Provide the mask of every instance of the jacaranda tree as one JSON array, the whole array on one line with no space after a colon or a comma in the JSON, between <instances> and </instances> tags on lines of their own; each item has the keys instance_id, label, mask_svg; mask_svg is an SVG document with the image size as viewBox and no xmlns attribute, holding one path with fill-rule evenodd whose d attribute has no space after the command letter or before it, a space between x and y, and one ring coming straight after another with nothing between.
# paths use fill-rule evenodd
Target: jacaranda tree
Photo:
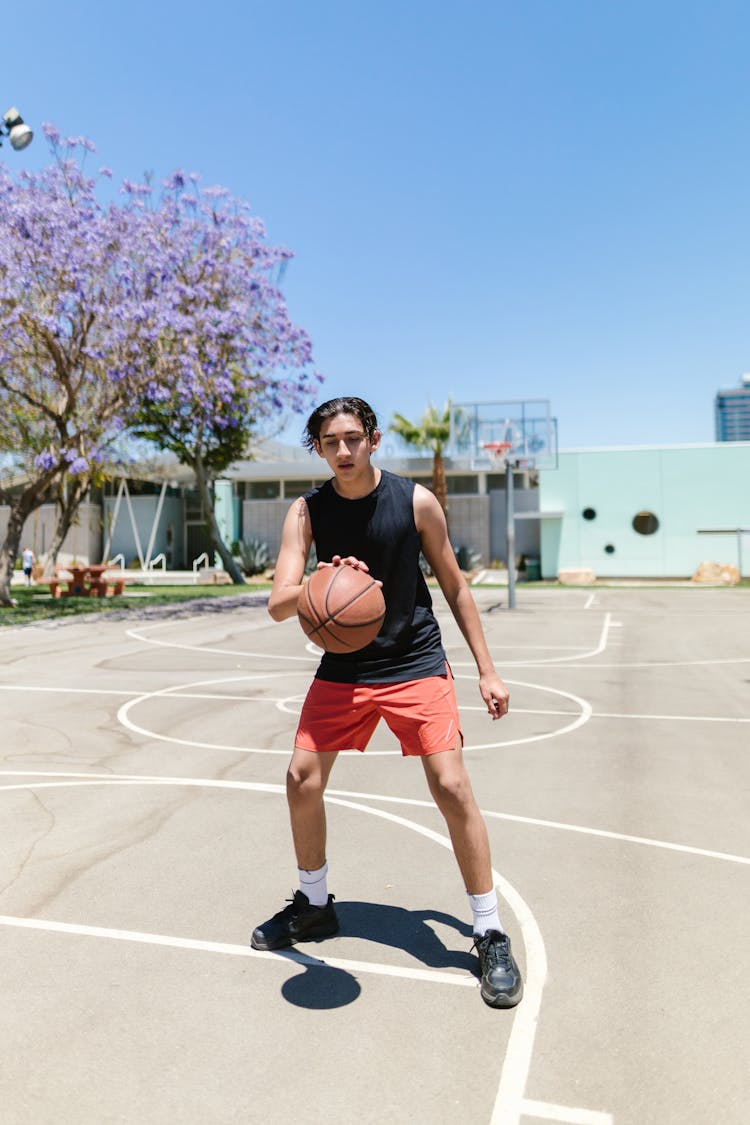
<instances>
[{"instance_id":1,"label":"jacaranda tree","mask_svg":"<svg viewBox=\"0 0 750 1125\"><path fill-rule=\"evenodd\" d=\"M84 138L61 139L54 127L45 128L55 160L48 168L14 177L0 164L0 472L5 481L0 497L11 509L0 557L0 605L10 604L10 579L25 519L42 503L60 494L63 480L77 484L66 495L83 495L82 483L98 471L113 443L135 427L155 440L180 432L183 457L210 483L210 472L222 462L204 456L212 443L240 450L255 422L280 408L302 409L318 378L309 372L310 344L305 333L291 325L283 298L271 279L290 252L266 246L262 224L250 215L248 206L220 189L199 189L197 176L174 175L157 195L150 184L123 183L120 200L103 202L98 197L107 168L94 178L84 173L83 158L94 146Z\"/></svg>"},{"instance_id":2,"label":"jacaranda tree","mask_svg":"<svg viewBox=\"0 0 750 1125\"><path fill-rule=\"evenodd\" d=\"M262 222L250 215L247 205L218 188L200 191L195 178L178 171L164 185L157 212L163 256L176 283L171 289L169 324L160 334L153 349L152 364L159 377L135 412L136 432L193 469L212 543L235 582L243 581L227 545L222 541L214 512L213 482L230 464L247 452L248 436L256 425L305 408L320 378L310 373L311 351L308 336L290 322L284 299L274 280L291 254L285 249L267 245Z\"/></svg>"}]
</instances>

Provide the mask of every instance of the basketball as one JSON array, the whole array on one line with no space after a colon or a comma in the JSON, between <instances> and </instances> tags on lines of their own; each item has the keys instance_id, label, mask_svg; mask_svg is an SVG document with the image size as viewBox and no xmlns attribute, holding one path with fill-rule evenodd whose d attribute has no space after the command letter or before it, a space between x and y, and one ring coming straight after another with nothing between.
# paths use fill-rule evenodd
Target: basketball
<instances>
[{"instance_id":1,"label":"basketball","mask_svg":"<svg viewBox=\"0 0 750 1125\"><path fill-rule=\"evenodd\" d=\"M330 653L351 653L363 648L377 636L385 616L385 604L381 588L367 572L346 565L316 570L300 592L297 607L298 618L306 637Z\"/></svg>"}]
</instances>

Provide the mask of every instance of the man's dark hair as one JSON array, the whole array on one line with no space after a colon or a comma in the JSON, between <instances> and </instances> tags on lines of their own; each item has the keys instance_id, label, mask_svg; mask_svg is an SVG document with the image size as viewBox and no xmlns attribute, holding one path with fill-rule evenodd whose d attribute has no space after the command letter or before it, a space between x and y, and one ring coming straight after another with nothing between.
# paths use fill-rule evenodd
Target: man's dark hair
<instances>
[{"instance_id":1,"label":"man's dark hair","mask_svg":"<svg viewBox=\"0 0 750 1125\"><path fill-rule=\"evenodd\" d=\"M303 433L303 444L308 450L313 451L316 443L319 439L322 426L325 421L342 414L349 414L357 417L360 421L367 437L371 440L377 428L377 418L369 404L357 397L345 396L332 399L318 406L310 415Z\"/></svg>"}]
</instances>

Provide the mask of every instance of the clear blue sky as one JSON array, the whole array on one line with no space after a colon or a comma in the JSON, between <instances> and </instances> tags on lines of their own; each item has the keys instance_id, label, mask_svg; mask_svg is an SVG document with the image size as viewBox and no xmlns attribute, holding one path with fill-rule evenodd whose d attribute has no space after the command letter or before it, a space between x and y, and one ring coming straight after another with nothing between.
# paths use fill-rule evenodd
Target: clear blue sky
<instances>
[{"instance_id":1,"label":"clear blue sky","mask_svg":"<svg viewBox=\"0 0 750 1125\"><path fill-rule=\"evenodd\" d=\"M184 167L246 199L267 225L270 239L296 252L284 285L292 315L312 336L325 397L351 392L369 398L385 426L394 410L418 418L429 402L548 397L559 423L560 447L712 441L714 391L737 383L750 363L750 7L745 0L525 0L447 4L436 0L288 0L284 3L132 0L125 4L26 0L3 30L2 110L15 103L33 128L51 120L65 134L88 135L117 180ZM40 130L30 149L16 155L5 142L1 157L15 168L40 166L50 158Z\"/></svg>"}]
</instances>

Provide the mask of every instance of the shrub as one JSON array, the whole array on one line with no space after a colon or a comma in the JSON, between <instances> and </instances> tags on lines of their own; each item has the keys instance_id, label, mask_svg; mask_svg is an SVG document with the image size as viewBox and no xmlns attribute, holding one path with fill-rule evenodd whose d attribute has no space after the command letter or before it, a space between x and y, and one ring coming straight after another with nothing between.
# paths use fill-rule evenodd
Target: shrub
<instances>
[{"instance_id":1,"label":"shrub","mask_svg":"<svg viewBox=\"0 0 750 1125\"><path fill-rule=\"evenodd\" d=\"M480 553L465 545L453 548L457 563L459 567L462 571L467 572L474 570L479 566L481 559Z\"/></svg>"},{"instance_id":2,"label":"shrub","mask_svg":"<svg viewBox=\"0 0 750 1125\"><path fill-rule=\"evenodd\" d=\"M266 570L271 562L270 550L266 542L258 538L252 538L239 543L240 556L244 573L248 576L259 574Z\"/></svg>"}]
</instances>

